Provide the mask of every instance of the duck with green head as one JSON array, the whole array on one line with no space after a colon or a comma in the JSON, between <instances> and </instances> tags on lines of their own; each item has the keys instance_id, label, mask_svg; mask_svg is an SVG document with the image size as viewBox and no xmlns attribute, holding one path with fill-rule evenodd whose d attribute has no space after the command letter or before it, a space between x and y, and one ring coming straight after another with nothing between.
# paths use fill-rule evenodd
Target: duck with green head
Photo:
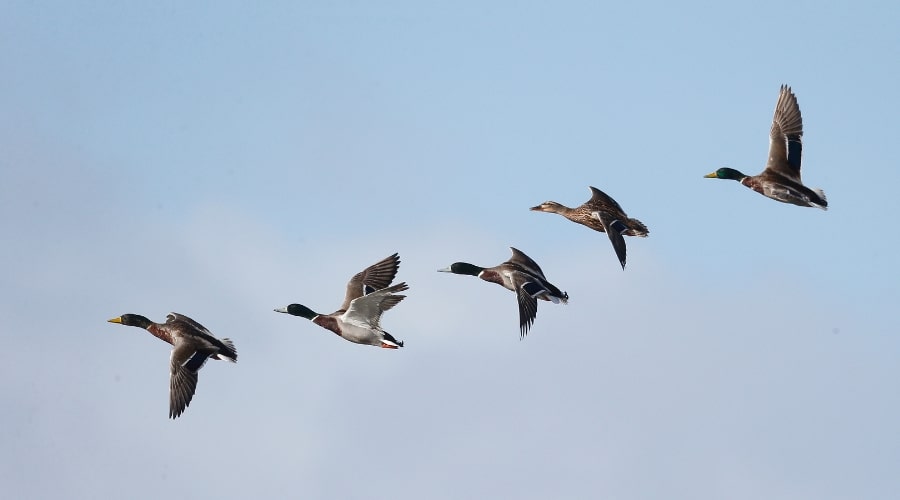
<instances>
[{"instance_id":1,"label":"duck with green head","mask_svg":"<svg viewBox=\"0 0 900 500\"><path fill-rule=\"evenodd\" d=\"M218 339L206 328L189 317L173 312L168 315L165 323L156 323L143 316L135 314L125 314L108 320L108 322L145 329L154 336L173 345L170 360L170 403L169 418L178 418L190 403L195 393L199 371L209 359L225 359L236 363L237 355L233 342L228 338Z\"/></svg>"},{"instance_id":2,"label":"duck with green head","mask_svg":"<svg viewBox=\"0 0 900 500\"><path fill-rule=\"evenodd\" d=\"M563 292L547 280L538 264L518 249L511 247L512 257L504 263L490 268L486 268L463 262L455 262L448 267L437 271L463 275L469 275L478 277L485 281L498 284L516 293L519 308L520 324L520 339L525 337L534 321L537 313L537 300L541 300L566 304L569 298L567 293Z\"/></svg>"},{"instance_id":3,"label":"duck with green head","mask_svg":"<svg viewBox=\"0 0 900 500\"><path fill-rule=\"evenodd\" d=\"M380 319L383 313L396 305L407 296L395 294L408 289L406 282L389 286L398 271L400 260L396 253L370 266L353 276L348 283L344 302L338 310L330 314L320 314L301 304L291 304L274 311L305 318L351 342L391 349L403 347L403 343L381 328Z\"/></svg>"},{"instance_id":4,"label":"duck with green head","mask_svg":"<svg viewBox=\"0 0 900 500\"><path fill-rule=\"evenodd\" d=\"M751 189L765 196L778 201L806 207L814 207L827 210L828 205L824 192L820 189L811 189L802 184L800 172L802 151L802 136L803 132L802 119L797 99L790 87L782 85L776 106L770 133L770 145L768 162L764 171L757 176L750 176L731 168L721 168L703 177L734 180Z\"/></svg>"}]
</instances>

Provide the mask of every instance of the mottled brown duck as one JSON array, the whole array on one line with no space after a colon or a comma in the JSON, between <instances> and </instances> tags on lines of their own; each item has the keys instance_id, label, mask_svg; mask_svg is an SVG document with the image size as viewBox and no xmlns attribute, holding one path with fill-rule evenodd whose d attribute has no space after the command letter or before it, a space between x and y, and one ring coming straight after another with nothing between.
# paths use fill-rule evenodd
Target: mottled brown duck
<instances>
[{"instance_id":1,"label":"mottled brown duck","mask_svg":"<svg viewBox=\"0 0 900 500\"><path fill-rule=\"evenodd\" d=\"M554 201L547 201L529 210L559 214L572 221L608 235L623 271L626 264L626 245L624 235L631 236L646 237L649 233L648 229L640 220L629 218L619 204L611 197L591 185L591 198L580 206L571 208Z\"/></svg>"}]
</instances>

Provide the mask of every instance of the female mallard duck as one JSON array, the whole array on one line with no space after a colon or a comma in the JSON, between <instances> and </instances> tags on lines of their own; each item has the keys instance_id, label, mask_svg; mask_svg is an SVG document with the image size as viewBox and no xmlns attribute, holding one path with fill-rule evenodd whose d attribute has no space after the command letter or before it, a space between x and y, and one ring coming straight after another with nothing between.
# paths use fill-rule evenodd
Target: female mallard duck
<instances>
[{"instance_id":1,"label":"female mallard duck","mask_svg":"<svg viewBox=\"0 0 900 500\"><path fill-rule=\"evenodd\" d=\"M399 257L396 253L354 275L348 283L345 299L339 310L327 315L319 314L300 304L292 304L274 311L311 319L316 324L335 333L347 340L355 343L393 349L403 347L403 342L396 339L380 327L381 315L407 296L393 294L408 289L406 282L389 286L396 275L400 261Z\"/></svg>"},{"instance_id":2,"label":"female mallard duck","mask_svg":"<svg viewBox=\"0 0 900 500\"><path fill-rule=\"evenodd\" d=\"M437 270L441 272L449 272L455 274L476 276L486 281L498 284L516 293L519 307L520 325L520 338L524 338L535 319L537 311L537 299L566 304L568 299L568 294L561 291L547 280L538 264L518 249L511 247L512 257L502 264L488 268L479 267L469 263L457 262L446 268Z\"/></svg>"},{"instance_id":3,"label":"female mallard duck","mask_svg":"<svg viewBox=\"0 0 900 500\"><path fill-rule=\"evenodd\" d=\"M607 233L621 265L624 271L626 260L626 245L623 235L645 237L649 234L649 229L639 220L627 217L624 211L616 201L595 187L589 186L592 193L591 199L576 208L570 208L553 201L548 201L531 208L532 211L539 211L559 214L574 222L584 225L597 231Z\"/></svg>"},{"instance_id":4,"label":"female mallard duck","mask_svg":"<svg viewBox=\"0 0 900 500\"><path fill-rule=\"evenodd\" d=\"M782 85L776 106L770 133L770 141L769 158L765 169L760 175L749 176L731 168L721 168L703 177L735 180L755 191L765 196L781 202L807 207L815 207L826 210L828 205L824 192L820 189L811 189L802 184L800 170L801 166L802 136L802 119L797 100L790 87Z\"/></svg>"},{"instance_id":5,"label":"female mallard duck","mask_svg":"<svg viewBox=\"0 0 900 500\"><path fill-rule=\"evenodd\" d=\"M108 322L147 329L154 336L173 345L170 358L170 403L169 418L178 418L190 403L195 392L199 371L208 359L225 359L236 363L237 355L233 342L227 338L217 339L209 330L187 316L172 312L168 315L165 324L156 323L141 315L127 314L108 320Z\"/></svg>"}]
</instances>

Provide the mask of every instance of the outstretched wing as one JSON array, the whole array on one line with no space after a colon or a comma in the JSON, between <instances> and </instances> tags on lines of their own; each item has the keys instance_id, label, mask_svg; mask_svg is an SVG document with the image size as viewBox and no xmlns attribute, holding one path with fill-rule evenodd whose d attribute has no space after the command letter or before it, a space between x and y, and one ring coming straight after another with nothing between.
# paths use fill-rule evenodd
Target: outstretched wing
<instances>
[{"instance_id":1,"label":"outstretched wing","mask_svg":"<svg viewBox=\"0 0 900 500\"><path fill-rule=\"evenodd\" d=\"M593 186L589 186L592 193L591 199L588 203L593 207L609 211L616 211L624 215L624 212L618 203L612 198L603 192Z\"/></svg>"},{"instance_id":2,"label":"outstretched wing","mask_svg":"<svg viewBox=\"0 0 900 500\"><path fill-rule=\"evenodd\" d=\"M520 339L525 337L536 318L537 310L537 299L526 290L526 286L533 283L526 283L516 289L519 313L520 335Z\"/></svg>"},{"instance_id":3,"label":"outstretched wing","mask_svg":"<svg viewBox=\"0 0 900 500\"><path fill-rule=\"evenodd\" d=\"M209 358L209 353L198 351L193 346L176 337L170 360L170 418L176 418L181 415L190 403L195 392L198 378L198 372Z\"/></svg>"},{"instance_id":4,"label":"outstretched wing","mask_svg":"<svg viewBox=\"0 0 900 500\"><path fill-rule=\"evenodd\" d=\"M382 289L389 286L398 272L400 260L399 255L396 253L370 266L353 276L348 283L344 302L339 310L347 310L353 300L373 291Z\"/></svg>"},{"instance_id":5,"label":"outstretched wing","mask_svg":"<svg viewBox=\"0 0 900 500\"><path fill-rule=\"evenodd\" d=\"M383 313L393 307L405 298L405 295L394 295L395 292L403 291L408 289L408 285L404 282L355 298L350 304L347 310L343 315L343 319L348 322L373 327L380 327L380 318Z\"/></svg>"},{"instance_id":6,"label":"outstretched wing","mask_svg":"<svg viewBox=\"0 0 900 500\"><path fill-rule=\"evenodd\" d=\"M172 324L176 323L181 322L185 323L189 325L200 332L210 336L215 337L208 329L191 318L186 316L179 313L172 312L167 315L167 324Z\"/></svg>"},{"instance_id":7,"label":"outstretched wing","mask_svg":"<svg viewBox=\"0 0 900 500\"><path fill-rule=\"evenodd\" d=\"M511 246L512 256L507 262L515 264L523 268L526 272L540 277L546 279L541 269L538 264L525 254L519 250Z\"/></svg>"},{"instance_id":8,"label":"outstretched wing","mask_svg":"<svg viewBox=\"0 0 900 500\"><path fill-rule=\"evenodd\" d=\"M624 233L628 230L628 227L618 219L614 219L610 220L609 214L594 211L591 215L603 224L605 231L609 238L620 263L623 269L625 268L626 258L626 245L624 237Z\"/></svg>"},{"instance_id":9,"label":"outstretched wing","mask_svg":"<svg viewBox=\"0 0 900 500\"><path fill-rule=\"evenodd\" d=\"M792 179L800 181L800 174L802 150L802 117L796 97L788 86L782 85L774 113L773 121L770 131L770 141L769 158L765 169L775 171Z\"/></svg>"}]
</instances>

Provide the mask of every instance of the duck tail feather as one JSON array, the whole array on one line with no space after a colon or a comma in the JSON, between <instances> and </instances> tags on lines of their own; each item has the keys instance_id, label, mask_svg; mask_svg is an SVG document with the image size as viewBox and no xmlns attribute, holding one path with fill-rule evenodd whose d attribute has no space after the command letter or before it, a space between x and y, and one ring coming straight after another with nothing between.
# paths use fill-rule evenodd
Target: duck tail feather
<instances>
[{"instance_id":1,"label":"duck tail feather","mask_svg":"<svg viewBox=\"0 0 900 500\"><path fill-rule=\"evenodd\" d=\"M236 349L232 341L228 338L222 338L221 341L227 349L219 352L217 358L218 359L224 358L234 363L237 361L237 354Z\"/></svg>"},{"instance_id":2,"label":"duck tail feather","mask_svg":"<svg viewBox=\"0 0 900 500\"><path fill-rule=\"evenodd\" d=\"M393 344L397 346L398 347L403 347L405 342L401 341L400 341L395 338L390 334L387 332L383 332L384 338L384 342L389 344Z\"/></svg>"},{"instance_id":3,"label":"duck tail feather","mask_svg":"<svg viewBox=\"0 0 900 500\"><path fill-rule=\"evenodd\" d=\"M828 205L826 196L823 190L819 188L815 188L811 190L821 199L821 203L811 202L812 205L823 210L827 210Z\"/></svg>"},{"instance_id":4,"label":"duck tail feather","mask_svg":"<svg viewBox=\"0 0 900 500\"><path fill-rule=\"evenodd\" d=\"M639 220L631 218L632 219L628 219L628 224L629 228L624 234L631 236L646 237L649 235L649 230L646 225Z\"/></svg>"}]
</instances>

